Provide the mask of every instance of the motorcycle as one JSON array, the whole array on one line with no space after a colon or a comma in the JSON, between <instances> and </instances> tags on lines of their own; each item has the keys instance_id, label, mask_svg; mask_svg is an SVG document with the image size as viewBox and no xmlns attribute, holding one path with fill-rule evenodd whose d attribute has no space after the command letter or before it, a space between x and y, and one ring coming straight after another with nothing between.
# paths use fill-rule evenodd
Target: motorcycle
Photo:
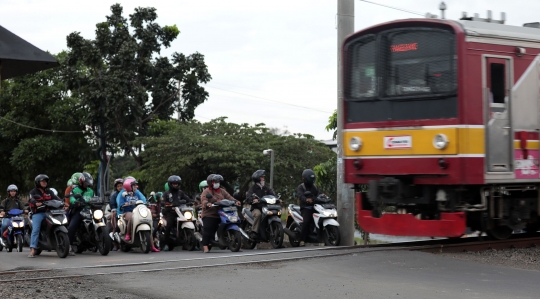
<instances>
[{"instance_id":1,"label":"motorcycle","mask_svg":"<svg viewBox=\"0 0 540 299\"><path fill-rule=\"evenodd\" d=\"M128 200L128 206L135 206L132 212L131 225L131 232L132 232L130 241L126 241L125 237L127 230L128 221L125 219L123 214L120 215L117 222L118 227L120 231L120 235L117 241L120 245L121 251L126 252L130 251L134 247L140 247L144 253L148 253L151 248L151 236L153 220L151 212L142 200Z\"/></svg>"},{"instance_id":2,"label":"motorcycle","mask_svg":"<svg viewBox=\"0 0 540 299\"><path fill-rule=\"evenodd\" d=\"M195 235L196 229L193 218L193 212L192 203L186 204L186 200L180 200L180 205L172 207L177 215L176 227L173 228L170 233L168 247L171 252L175 246L184 246L186 250L193 251L197 245L197 239ZM164 244L167 222L166 218L162 218L159 224L159 228L158 232L160 244Z\"/></svg>"},{"instance_id":3,"label":"motorcycle","mask_svg":"<svg viewBox=\"0 0 540 299\"><path fill-rule=\"evenodd\" d=\"M280 217L281 215L281 205L279 204L280 194L276 197L272 195L267 195L260 199L256 194L251 195L264 205L261 210L262 214L258 231L254 232L259 236L255 239L249 237L246 242L246 248L253 249L259 242L270 242L272 247L275 249L282 247L284 236L283 225ZM254 222L254 218L249 208L243 208L242 213L246 221L242 222L242 229L248 233L252 231L252 227Z\"/></svg>"},{"instance_id":4,"label":"motorcycle","mask_svg":"<svg viewBox=\"0 0 540 299\"><path fill-rule=\"evenodd\" d=\"M110 251L112 247L112 241L109 235L109 231L104 219L104 214L101 209L103 205L103 200L99 197L91 197L88 202L82 202L83 207L81 211L79 212L82 217L82 223L76 233L76 240L72 246L73 250L77 253L81 253L88 249L92 250L94 252L99 251L101 255L106 256Z\"/></svg>"},{"instance_id":5,"label":"motorcycle","mask_svg":"<svg viewBox=\"0 0 540 299\"><path fill-rule=\"evenodd\" d=\"M245 238L250 238L238 225L241 221L238 215L238 211L234 201L224 199L218 202L213 203L211 207L220 207L218 213L220 217L221 221L218 228L215 240L211 240L211 244L219 247L223 249L228 247L233 252L238 252L242 246L242 235ZM213 197L208 193L207 198L211 199Z\"/></svg>"},{"instance_id":6,"label":"motorcycle","mask_svg":"<svg viewBox=\"0 0 540 299\"><path fill-rule=\"evenodd\" d=\"M340 243L340 238L339 224L337 221L337 213L335 205L330 204L331 199L327 196L321 193L314 201L313 209L317 212L313 213L314 227L312 231L310 231L308 243L319 243L323 242L328 246L338 246ZM297 247L300 245L301 233L301 229L303 225L303 219L300 211L300 207L296 205L290 204L288 207L288 215L286 227L284 230L289 237L289 241L292 247ZM309 191L303 194L307 197L313 196Z\"/></svg>"},{"instance_id":7,"label":"motorcycle","mask_svg":"<svg viewBox=\"0 0 540 299\"><path fill-rule=\"evenodd\" d=\"M41 225L39 235L38 244L38 248L35 249L35 255L39 255L44 250L56 250L58 257L63 258L68 256L70 247L68 233L66 226L68 222L65 212L62 208L64 207L64 202L57 200L51 200L47 201L43 201L41 206L35 208L38 211L43 211L46 215ZM32 221L30 216L30 227L32 227ZM40 197L36 195L36 199Z\"/></svg>"},{"instance_id":8,"label":"motorcycle","mask_svg":"<svg viewBox=\"0 0 540 299\"><path fill-rule=\"evenodd\" d=\"M8 232L8 236L4 244L3 240L1 246L5 247L8 252L12 252L13 248L16 248L17 252L22 252L24 243L25 220L23 215L24 211L19 209L13 209L6 213L6 218L11 218L11 222L7 228Z\"/></svg>"}]
</instances>

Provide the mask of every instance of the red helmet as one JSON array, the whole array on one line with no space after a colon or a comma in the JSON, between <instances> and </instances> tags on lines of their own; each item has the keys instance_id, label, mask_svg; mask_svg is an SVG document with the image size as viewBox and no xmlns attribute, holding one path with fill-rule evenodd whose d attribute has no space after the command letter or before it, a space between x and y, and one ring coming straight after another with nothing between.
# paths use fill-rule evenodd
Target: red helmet
<instances>
[{"instance_id":1,"label":"red helmet","mask_svg":"<svg viewBox=\"0 0 540 299\"><path fill-rule=\"evenodd\" d=\"M132 178L124 180L123 185L124 190L128 191L126 192L131 192L133 191L132 186L138 184L138 182L134 179L130 179Z\"/></svg>"}]
</instances>

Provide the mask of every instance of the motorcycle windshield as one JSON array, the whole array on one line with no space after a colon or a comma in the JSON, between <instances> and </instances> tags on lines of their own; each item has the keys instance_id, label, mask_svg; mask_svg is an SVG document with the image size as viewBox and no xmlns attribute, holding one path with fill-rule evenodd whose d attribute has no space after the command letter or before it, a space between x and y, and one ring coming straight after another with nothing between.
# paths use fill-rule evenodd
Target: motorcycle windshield
<instances>
[{"instance_id":1,"label":"motorcycle windshield","mask_svg":"<svg viewBox=\"0 0 540 299\"><path fill-rule=\"evenodd\" d=\"M11 216L15 216L19 215L23 213L23 211L19 209L12 209L6 213Z\"/></svg>"}]
</instances>

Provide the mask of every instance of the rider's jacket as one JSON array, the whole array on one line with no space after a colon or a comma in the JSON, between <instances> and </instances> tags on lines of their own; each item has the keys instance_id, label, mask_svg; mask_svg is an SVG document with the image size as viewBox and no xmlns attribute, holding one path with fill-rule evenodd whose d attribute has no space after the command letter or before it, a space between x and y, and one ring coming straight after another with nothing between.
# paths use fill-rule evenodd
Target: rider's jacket
<instances>
[{"instance_id":1,"label":"rider's jacket","mask_svg":"<svg viewBox=\"0 0 540 299\"><path fill-rule=\"evenodd\" d=\"M73 188L70 195L70 204L72 205L76 202L80 200L74 197L75 195L80 194L86 203L94 196L94 191L90 188L88 188L84 189L79 186L77 186Z\"/></svg>"},{"instance_id":2,"label":"rider's jacket","mask_svg":"<svg viewBox=\"0 0 540 299\"><path fill-rule=\"evenodd\" d=\"M2 206L4 207L3 211L8 212L13 209L17 209L24 210L24 205L18 197L7 197L7 198L3 200L0 204L0 206Z\"/></svg>"},{"instance_id":3,"label":"rider's jacket","mask_svg":"<svg viewBox=\"0 0 540 299\"><path fill-rule=\"evenodd\" d=\"M179 204L180 200L185 200L187 204L188 203L194 201L186 195L182 190L169 190L164 193L162 197L161 203L162 211L163 215L167 215L175 213L172 207L180 205ZM166 204L169 203L173 205L168 207L167 208Z\"/></svg>"},{"instance_id":4,"label":"rider's jacket","mask_svg":"<svg viewBox=\"0 0 540 299\"><path fill-rule=\"evenodd\" d=\"M251 209L252 211L256 209L262 209L263 205L264 204L260 203L253 204L253 200L256 199L252 196L254 192L259 198L261 198L266 195L275 195L272 189L265 185L262 188L259 183L256 183L248 190L247 195L247 203L251 205Z\"/></svg>"},{"instance_id":5,"label":"rider's jacket","mask_svg":"<svg viewBox=\"0 0 540 299\"><path fill-rule=\"evenodd\" d=\"M40 188L35 188L30 191L30 196L29 203L32 210L34 214L37 213L44 212L44 210L36 210L36 202L41 202L51 200L60 200L58 201L62 200L57 196L48 188L44 189ZM35 200L34 195L38 195L41 197Z\"/></svg>"},{"instance_id":6,"label":"rider's jacket","mask_svg":"<svg viewBox=\"0 0 540 299\"><path fill-rule=\"evenodd\" d=\"M123 206L126 202L141 200L145 203L147 202L146 197L138 190L137 189L135 193L131 192L127 192L124 188L119 193L117 197L117 214L119 215L123 213L130 212L132 212L135 207L136 206L132 205L124 207Z\"/></svg>"},{"instance_id":7,"label":"rider's jacket","mask_svg":"<svg viewBox=\"0 0 540 299\"><path fill-rule=\"evenodd\" d=\"M306 200L307 199L304 195L305 191L310 191L313 195L311 199L313 200L319 195L319 191L315 184L312 184L309 186L304 183L303 183L298 186L297 193L297 195L299 199L301 208L305 208L309 206L313 206L313 202L311 203L307 203Z\"/></svg>"}]
</instances>

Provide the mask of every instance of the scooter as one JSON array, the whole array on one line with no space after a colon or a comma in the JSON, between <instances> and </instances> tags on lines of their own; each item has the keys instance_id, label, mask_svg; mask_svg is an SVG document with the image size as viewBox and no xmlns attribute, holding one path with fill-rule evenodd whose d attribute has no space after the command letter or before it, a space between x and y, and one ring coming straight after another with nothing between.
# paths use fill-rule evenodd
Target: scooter
<instances>
[{"instance_id":1,"label":"scooter","mask_svg":"<svg viewBox=\"0 0 540 299\"><path fill-rule=\"evenodd\" d=\"M171 230L169 238L170 244L168 244L169 250L172 251L175 246L184 246L186 250L193 251L197 245L197 239L195 235L196 228L194 223L193 212L192 203L186 204L186 200L180 200L179 203L181 205L173 207L173 208L177 215L176 227ZM164 244L167 222L166 218L162 218L159 225L159 240L160 244Z\"/></svg>"},{"instance_id":2,"label":"scooter","mask_svg":"<svg viewBox=\"0 0 540 299\"><path fill-rule=\"evenodd\" d=\"M51 200L47 201L43 201L41 206L36 207L37 211L44 211L46 216L41 224L38 242L38 248L35 249L35 255L39 255L44 250L56 250L58 257L65 258L69 254L70 244L66 226L68 222L65 212L62 208L64 207L64 202L57 200ZM32 228L32 220L30 220L30 225ZM36 198L40 198L37 194Z\"/></svg>"},{"instance_id":3,"label":"scooter","mask_svg":"<svg viewBox=\"0 0 540 299\"><path fill-rule=\"evenodd\" d=\"M6 243L1 245L5 246L8 252L12 252L13 248L16 248L17 252L22 252L23 250L24 240L23 235L24 237L25 225L24 216L21 215L25 212L19 209L13 209L6 213L8 218L11 218L11 222L7 229L8 231L8 236L6 240Z\"/></svg>"},{"instance_id":4,"label":"scooter","mask_svg":"<svg viewBox=\"0 0 540 299\"><path fill-rule=\"evenodd\" d=\"M222 248L228 247L233 252L238 252L242 246L242 237L249 238L249 236L237 225L241 223L240 217L238 215L238 211L234 201L224 199L218 202L213 203L211 207L218 207L220 208L218 212L221 220L216 235L218 239L211 240L211 244ZM207 198L211 199L213 197L208 193Z\"/></svg>"},{"instance_id":5,"label":"scooter","mask_svg":"<svg viewBox=\"0 0 540 299\"><path fill-rule=\"evenodd\" d=\"M117 240L120 245L121 251L126 252L130 251L134 247L140 247L144 253L148 253L151 248L151 236L153 220L151 212L142 200L130 200L127 205L135 206L132 212L131 225L131 240L126 242L125 237L127 230L128 221L124 217L124 213L119 216L117 224L120 231L119 241Z\"/></svg>"},{"instance_id":6,"label":"scooter","mask_svg":"<svg viewBox=\"0 0 540 299\"><path fill-rule=\"evenodd\" d=\"M103 205L103 200L99 197L91 197L88 202L83 202L84 207L82 209L79 213L81 214L83 223L79 227L76 234L76 242L71 246L76 253L81 253L86 250L89 249L95 252L99 250L101 255L106 256L112 248L112 241L109 235L109 231L104 220L104 214L101 209Z\"/></svg>"},{"instance_id":7,"label":"scooter","mask_svg":"<svg viewBox=\"0 0 540 299\"><path fill-rule=\"evenodd\" d=\"M337 213L335 205L330 204L331 199L327 196L321 193L314 201L313 209L317 212L312 213L315 226L309 235L308 243L319 243L323 242L328 246L338 246L340 243L340 237L339 224L337 221ZM286 228L284 230L289 237L289 241L292 247L297 247L300 245L301 229L303 225L303 219L300 211L300 207L296 205L290 204L288 207L288 215ZM312 196L311 192L308 191L304 194L307 198Z\"/></svg>"},{"instance_id":8,"label":"scooter","mask_svg":"<svg viewBox=\"0 0 540 299\"><path fill-rule=\"evenodd\" d=\"M254 194L252 196L258 199L259 203L264 204L261 211L262 213L259 228L257 232L258 237L255 239L249 237L246 241L246 248L253 249L259 242L270 242L272 247L276 249L282 247L284 236L283 225L280 217L281 215L281 206L279 203L280 194L276 197L272 195L267 195L260 198ZM248 233L252 231L252 227L254 222L254 218L249 208L243 208L242 213L246 221L242 222L242 229Z\"/></svg>"}]
</instances>

